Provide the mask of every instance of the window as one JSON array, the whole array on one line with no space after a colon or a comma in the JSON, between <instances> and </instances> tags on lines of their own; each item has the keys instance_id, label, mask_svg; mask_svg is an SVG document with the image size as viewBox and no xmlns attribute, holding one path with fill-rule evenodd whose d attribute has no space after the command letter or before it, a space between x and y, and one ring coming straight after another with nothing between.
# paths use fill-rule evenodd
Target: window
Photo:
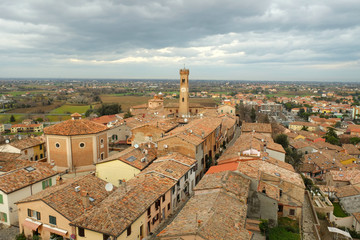
<instances>
[{"instance_id":1,"label":"window","mask_svg":"<svg viewBox=\"0 0 360 240\"><path fill-rule=\"evenodd\" d=\"M104 158L104 153L101 153L100 157L102 161Z\"/></svg>"},{"instance_id":2,"label":"window","mask_svg":"<svg viewBox=\"0 0 360 240\"><path fill-rule=\"evenodd\" d=\"M188 178L188 173L186 173L185 176L185 180L189 179Z\"/></svg>"},{"instance_id":3,"label":"window","mask_svg":"<svg viewBox=\"0 0 360 240\"><path fill-rule=\"evenodd\" d=\"M40 154L40 159L44 158L43 157L43 154Z\"/></svg>"},{"instance_id":4,"label":"window","mask_svg":"<svg viewBox=\"0 0 360 240\"><path fill-rule=\"evenodd\" d=\"M56 148L59 148L60 146L59 142L58 144L57 142L55 145Z\"/></svg>"},{"instance_id":5,"label":"window","mask_svg":"<svg viewBox=\"0 0 360 240\"><path fill-rule=\"evenodd\" d=\"M162 197L162 201L165 202L165 193Z\"/></svg>"},{"instance_id":6,"label":"window","mask_svg":"<svg viewBox=\"0 0 360 240\"><path fill-rule=\"evenodd\" d=\"M38 155L35 156L35 161L39 160L38 159Z\"/></svg>"},{"instance_id":7,"label":"window","mask_svg":"<svg viewBox=\"0 0 360 240\"><path fill-rule=\"evenodd\" d=\"M110 240L111 239L109 235L105 234L103 234L103 240Z\"/></svg>"},{"instance_id":8,"label":"window","mask_svg":"<svg viewBox=\"0 0 360 240\"><path fill-rule=\"evenodd\" d=\"M81 237L85 237L85 235L84 228L80 228L79 226L78 231L78 235Z\"/></svg>"},{"instance_id":9,"label":"window","mask_svg":"<svg viewBox=\"0 0 360 240\"><path fill-rule=\"evenodd\" d=\"M104 139L101 139L100 142L100 144L104 144Z\"/></svg>"},{"instance_id":10,"label":"window","mask_svg":"<svg viewBox=\"0 0 360 240\"><path fill-rule=\"evenodd\" d=\"M171 204L169 202L168 205L167 209L170 210L171 206Z\"/></svg>"},{"instance_id":11,"label":"window","mask_svg":"<svg viewBox=\"0 0 360 240\"><path fill-rule=\"evenodd\" d=\"M148 217L149 216L151 216L151 208L150 206L147 210Z\"/></svg>"},{"instance_id":12,"label":"window","mask_svg":"<svg viewBox=\"0 0 360 240\"><path fill-rule=\"evenodd\" d=\"M25 149L24 154L27 155L27 150L26 151Z\"/></svg>"},{"instance_id":13,"label":"window","mask_svg":"<svg viewBox=\"0 0 360 240\"><path fill-rule=\"evenodd\" d=\"M175 187L173 187L172 190L172 194L176 193L175 192Z\"/></svg>"},{"instance_id":14,"label":"window","mask_svg":"<svg viewBox=\"0 0 360 240\"><path fill-rule=\"evenodd\" d=\"M42 189L45 189L51 186L52 186L52 180L50 177L49 179L42 181Z\"/></svg>"},{"instance_id":15,"label":"window","mask_svg":"<svg viewBox=\"0 0 360 240\"><path fill-rule=\"evenodd\" d=\"M49 223L53 225L56 225L56 217L49 215Z\"/></svg>"},{"instance_id":16,"label":"window","mask_svg":"<svg viewBox=\"0 0 360 240\"><path fill-rule=\"evenodd\" d=\"M85 143L83 142L82 142L79 144L80 148L84 148L85 147Z\"/></svg>"},{"instance_id":17,"label":"window","mask_svg":"<svg viewBox=\"0 0 360 240\"><path fill-rule=\"evenodd\" d=\"M127 229L127 236L130 236L131 234L131 227L130 225Z\"/></svg>"},{"instance_id":18,"label":"window","mask_svg":"<svg viewBox=\"0 0 360 240\"><path fill-rule=\"evenodd\" d=\"M280 197L281 197L283 193L282 189L280 189L280 193L279 191Z\"/></svg>"},{"instance_id":19,"label":"window","mask_svg":"<svg viewBox=\"0 0 360 240\"><path fill-rule=\"evenodd\" d=\"M294 216L295 214L295 209L290 209L289 214L289 215Z\"/></svg>"},{"instance_id":20,"label":"window","mask_svg":"<svg viewBox=\"0 0 360 240\"><path fill-rule=\"evenodd\" d=\"M7 222L7 214L2 212L0 212L0 221L5 222Z\"/></svg>"},{"instance_id":21,"label":"window","mask_svg":"<svg viewBox=\"0 0 360 240\"><path fill-rule=\"evenodd\" d=\"M182 98L182 102L184 102L184 98Z\"/></svg>"},{"instance_id":22,"label":"window","mask_svg":"<svg viewBox=\"0 0 360 240\"><path fill-rule=\"evenodd\" d=\"M182 79L182 83L185 83L185 79Z\"/></svg>"},{"instance_id":23,"label":"window","mask_svg":"<svg viewBox=\"0 0 360 240\"><path fill-rule=\"evenodd\" d=\"M0 204L3 204L3 196L4 195L0 194Z\"/></svg>"},{"instance_id":24,"label":"window","mask_svg":"<svg viewBox=\"0 0 360 240\"><path fill-rule=\"evenodd\" d=\"M41 216L40 212L38 212L34 210L28 209L28 217L35 218L33 219L41 220Z\"/></svg>"},{"instance_id":25,"label":"window","mask_svg":"<svg viewBox=\"0 0 360 240\"><path fill-rule=\"evenodd\" d=\"M43 149L43 145L41 143L39 147L40 149L41 151Z\"/></svg>"}]
</instances>

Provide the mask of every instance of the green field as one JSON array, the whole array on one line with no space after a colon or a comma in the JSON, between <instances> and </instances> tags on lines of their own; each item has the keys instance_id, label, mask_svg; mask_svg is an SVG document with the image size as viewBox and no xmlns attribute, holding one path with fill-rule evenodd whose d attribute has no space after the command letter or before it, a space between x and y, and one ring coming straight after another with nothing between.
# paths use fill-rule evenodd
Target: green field
<instances>
[{"instance_id":1,"label":"green field","mask_svg":"<svg viewBox=\"0 0 360 240\"><path fill-rule=\"evenodd\" d=\"M0 114L0 123L10 123L10 119L11 115ZM13 114L15 118L16 122L11 124L19 123L26 118L26 115L20 114Z\"/></svg>"},{"instance_id":2,"label":"green field","mask_svg":"<svg viewBox=\"0 0 360 240\"><path fill-rule=\"evenodd\" d=\"M62 106L51 111L49 114L71 114L76 112L82 114L84 114L90 107L90 105L70 105L66 104Z\"/></svg>"},{"instance_id":3,"label":"green field","mask_svg":"<svg viewBox=\"0 0 360 240\"><path fill-rule=\"evenodd\" d=\"M46 115L45 117L48 121L53 122L55 122L67 120L71 118L71 116L69 115L65 116L51 115Z\"/></svg>"}]
</instances>

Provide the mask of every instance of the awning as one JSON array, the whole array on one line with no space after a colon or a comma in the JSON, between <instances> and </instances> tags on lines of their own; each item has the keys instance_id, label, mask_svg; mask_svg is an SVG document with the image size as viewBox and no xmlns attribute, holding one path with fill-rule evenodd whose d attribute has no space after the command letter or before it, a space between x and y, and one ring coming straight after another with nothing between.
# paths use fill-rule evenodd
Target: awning
<instances>
[{"instance_id":1,"label":"awning","mask_svg":"<svg viewBox=\"0 0 360 240\"><path fill-rule=\"evenodd\" d=\"M61 229L59 228L53 227L49 225L45 224L43 224L43 226L45 229L46 230L51 231L49 232L54 233L58 235L65 236L66 236L66 235L68 231L66 230Z\"/></svg>"},{"instance_id":2,"label":"awning","mask_svg":"<svg viewBox=\"0 0 360 240\"><path fill-rule=\"evenodd\" d=\"M350 239L352 239L351 235L347 232L337 228L332 227L328 227L329 232L331 232L335 233L340 234L349 238Z\"/></svg>"},{"instance_id":3,"label":"awning","mask_svg":"<svg viewBox=\"0 0 360 240\"><path fill-rule=\"evenodd\" d=\"M35 221L29 218L26 218L24 222L23 221L23 226L24 226L34 231L36 231L39 227L40 226L43 224L40 222Z\"/></svg>"}]
</instances>

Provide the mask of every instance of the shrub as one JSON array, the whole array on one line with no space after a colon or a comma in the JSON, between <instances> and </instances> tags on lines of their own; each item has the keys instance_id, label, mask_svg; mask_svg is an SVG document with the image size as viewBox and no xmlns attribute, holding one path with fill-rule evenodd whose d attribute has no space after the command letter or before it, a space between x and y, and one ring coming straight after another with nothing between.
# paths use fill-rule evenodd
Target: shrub
<instances>
[{"instance_id":1,"label":"shrub","mask_svg":"<svg viewBox=\"0 0 360 240\"><path fill-rule=\"evenodd\" d=\"M261 221L259 225L260 230L263 235L266 235L268 233L269 229L269 221L265 219L261 219L260 221Z\"/></svg>"},{"instance_id":2,"label":"shrub","mask_svg":"<svg viewBox=\"0 0 360 240\"><path fill-rule=\"evenodd\" d=\"M15 240L26 240L26 237L24 233L19 233L21 234L16 235Z\"/></svg>"}]
</instances>

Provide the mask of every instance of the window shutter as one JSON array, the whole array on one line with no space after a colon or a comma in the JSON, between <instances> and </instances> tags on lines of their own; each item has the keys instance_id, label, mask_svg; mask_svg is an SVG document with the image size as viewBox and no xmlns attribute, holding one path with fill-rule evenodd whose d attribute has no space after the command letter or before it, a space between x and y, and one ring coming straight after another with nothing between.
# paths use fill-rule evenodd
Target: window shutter
<instances>
[{"instance_id":1,"label":"window shutter","mask_svg":"<svg viewBox=\"0 0 360 240\"><path fill-rule=\"evenodd\" d=\"M41 217L40 212L36 212L37 220L41 220Z\"/></svg>"},{"instance_id":2,"label":"window shutter","mask_svg":"<svg viewBox=\"0 0 360 240\"><path fill-rule=\"evenodd\" d=\"M0 202L2 205L3 201L3 196L4 195L0 194Z\"/></svg>"},{"instance_id":3,"label":"window shutter","mask_svg":"<svg viewBox=\"0 0 360 240\"><path fill-rule=\"evenodd\" d=\"M28 217L32 217L32 213L31 209L26 210L28 211Z\"/></svg>"},{"instance_id":4,"label":"window shutter","mask_svg":"<svg viewBox=\"0 0 360 240\"><path fill-rule=\"evenodd\" d=\"M45 181L42 181L42 189L45 189Z\"/></svg>"},{"instance_id":5,"label":"window shutter","mask_svg":"<svg viewBox=\"0 0 360 240\"><path fill-rule=\"evenodd\" d=\"M52 186L52 179L50 177L49 182L49 186Z\"/></svg>"},{"instance_id":6,"label":"window shutter","mask_svg":"<svg viewBox=\"0 0 360 240\"><path fill-rule=\"evenodd\" d=\"M5 213L3 213L4 221L7 222L7 214Z\"/></svg>"}]
</instances>

